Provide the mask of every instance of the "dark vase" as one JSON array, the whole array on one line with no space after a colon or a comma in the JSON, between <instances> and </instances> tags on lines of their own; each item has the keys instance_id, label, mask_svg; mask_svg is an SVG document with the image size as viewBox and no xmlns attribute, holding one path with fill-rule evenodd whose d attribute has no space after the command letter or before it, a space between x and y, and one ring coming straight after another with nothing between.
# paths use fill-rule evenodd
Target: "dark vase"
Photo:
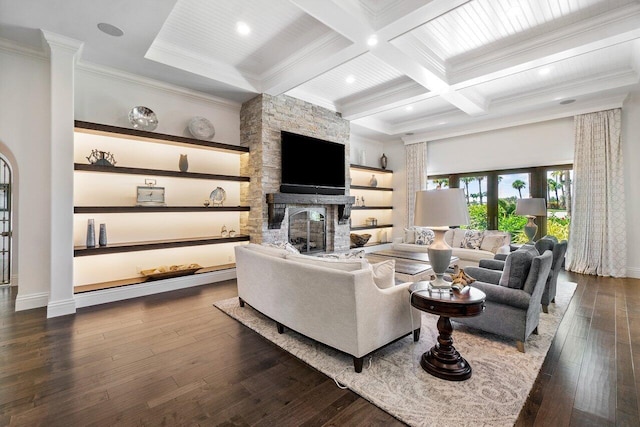
<instances>
[{"instance_id":1,"label":"dark vase","mask_svg":"<svg viewBox=\"0 0 640 427\"><path fill-rule=\"evenodd\" d=\"M380 159L381 168L384 169L386 169L387 165L387 158L385 154L383 153Z\"/></svg>"}]
</instances>

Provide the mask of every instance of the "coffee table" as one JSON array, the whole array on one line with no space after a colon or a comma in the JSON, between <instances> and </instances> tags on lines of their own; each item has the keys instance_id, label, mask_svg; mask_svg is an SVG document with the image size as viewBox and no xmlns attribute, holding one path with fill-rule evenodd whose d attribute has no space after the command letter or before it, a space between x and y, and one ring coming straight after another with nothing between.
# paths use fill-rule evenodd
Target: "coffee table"
<instances>
[{"instance_id":1,"label":"coffee table","mask_svg":"<svg viewBox=\"0 0 640 427\"><path fill-rule=\"evenodd\" d=\"M486 295L481 290L471 287L468 293L460 294L446 290L429 290L429 281L420 281L411 285L409 289L411 293L411 305L419 310L438 315L440 316L437 323L439 334L437 342L432 348L421 356L420 364L424 370L439 378L452 381L461 381L470 378L472 373L472 368L454 347L452 338L453 328L450 321L450 317L471 317L481 314L485 307L485 301Z\"/></svg>"}]
</instances>

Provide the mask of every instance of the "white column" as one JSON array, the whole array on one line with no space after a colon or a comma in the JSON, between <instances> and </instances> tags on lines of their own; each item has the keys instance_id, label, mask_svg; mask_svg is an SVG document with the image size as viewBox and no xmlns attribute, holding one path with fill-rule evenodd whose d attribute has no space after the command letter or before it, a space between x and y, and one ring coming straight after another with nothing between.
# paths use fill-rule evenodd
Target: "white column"
<instances>
[{"instance_id":1,"label":"white column","mask_svg":"<svg viewBox=\"0 0 640 427\"><path fill-rule=\"evenodd\" d=\"M50 184L51 207L50 230L50 291L47 309L47 318L76 313L76 309L73 291L73 176L74 114L74 71L76 60L83 45L82 42L42 30L44 40L50 51L51 107L51 132L50 149L51 175Z\"/></svg>"}]
</instances>

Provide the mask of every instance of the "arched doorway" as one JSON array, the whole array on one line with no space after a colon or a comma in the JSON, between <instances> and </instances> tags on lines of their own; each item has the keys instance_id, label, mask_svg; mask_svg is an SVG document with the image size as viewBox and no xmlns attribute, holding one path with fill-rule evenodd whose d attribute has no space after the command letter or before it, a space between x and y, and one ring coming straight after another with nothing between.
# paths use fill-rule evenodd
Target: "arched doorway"
<instances>
[{"instance_id":1,"label":"arched doorway","mask_svg":"<svg viewBox=\"0 0 640 427\"><path fill-rule=\"evenodd\" d=\"M12 199L11 195L12 191L12 172L9 164L3 156L0 156L0 286L9 286L11 278L11 249L12 227Z\"/></svg>"}]
</instances>

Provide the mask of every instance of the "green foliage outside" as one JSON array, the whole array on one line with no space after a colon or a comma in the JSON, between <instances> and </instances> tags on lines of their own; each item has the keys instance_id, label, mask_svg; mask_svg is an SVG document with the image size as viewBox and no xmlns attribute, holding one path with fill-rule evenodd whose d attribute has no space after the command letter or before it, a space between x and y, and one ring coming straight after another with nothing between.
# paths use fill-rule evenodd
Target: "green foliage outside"
<instances>
[{"instance_id":1,"label":"green foliage outside","mask_svg":"<svg viewBox=\"0 0 640 427\"><path fill-rule=\"evenodd\" d=\"M514 215L515 207L515 200L504 199L500 199L498 206L498 218L499 230L511 233L513 243L524 243L528 241L527 237L524 233L524 227L527 222L527 218L519 215ZM487 227L487 205L469 204L470 224L463 228L485 230ZM549 217L547 220L547 234L555 236L560 240L568 239L570 219L566 218Z\"/></svg>"}]
</instances>

